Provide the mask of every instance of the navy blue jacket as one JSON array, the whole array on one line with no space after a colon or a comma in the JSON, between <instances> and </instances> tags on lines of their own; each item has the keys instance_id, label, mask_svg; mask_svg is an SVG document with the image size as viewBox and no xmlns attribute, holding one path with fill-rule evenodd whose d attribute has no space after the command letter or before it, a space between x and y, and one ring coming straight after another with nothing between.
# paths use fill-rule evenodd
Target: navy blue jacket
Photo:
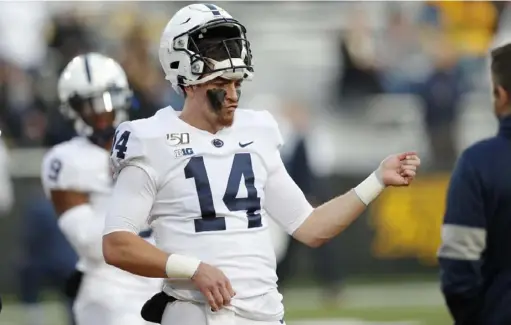
<instances>
[{"instance_id":1,"label":"navy blue jacket","mask_svg":"<svg viewBox=\"0 0 511 325\"><path fill-rule=\"evenodd\" d=\"M452 174L447 196L447 203L442 232L442 245L439 251L439 259L441 270L441 286L445 299L456 325L475 324L493 325L511 324L511 116L501 120L498 134L494 137L479 142L466 149L460 157Z\"/></svg>"}]
</instances>

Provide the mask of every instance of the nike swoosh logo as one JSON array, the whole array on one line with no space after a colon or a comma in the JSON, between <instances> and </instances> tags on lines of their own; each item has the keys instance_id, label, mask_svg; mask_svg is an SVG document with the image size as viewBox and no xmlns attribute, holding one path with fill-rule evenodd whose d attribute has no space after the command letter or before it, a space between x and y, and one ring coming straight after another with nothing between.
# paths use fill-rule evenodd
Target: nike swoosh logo
<instances>
[{"instance_id":1,"label":"nike swoosh logo","mask_svg":"<svg viewBox=\"0 0 511 325\"><path fill-rule=\"evenodd\" d=\"M241 148L247 147L248 146L254 142L255 141L253 141L243 144L240 142L239 145Z\"/></svg>"},{"instance_id":2,"label":"nike swoosh logo","mask_svg":"<svg viewBox=\"0 0 511 325\"><path fill-rule=\"evenodd\" d=\"M185 21L180 24L181 25L182 25L190 21L191 17L190 17Z\"/></svg>"}]
</instances>

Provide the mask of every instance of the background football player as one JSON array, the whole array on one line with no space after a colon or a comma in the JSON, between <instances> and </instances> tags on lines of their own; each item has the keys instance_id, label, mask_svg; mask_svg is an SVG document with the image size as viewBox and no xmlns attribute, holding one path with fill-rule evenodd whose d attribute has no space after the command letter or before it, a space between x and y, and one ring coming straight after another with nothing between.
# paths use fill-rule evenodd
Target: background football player
<instances>
[{"instance_id":1,"label":"background football player","mask_svg":"<svg viewBox=\"0 0 511 325\"><path fill-rule=\"evenodd\" d=\"M130 325L146 324L140 315L140 308L147 299L161 288L161 280L136 276L106 264L102 254L102 231L104 227L104 218L113 183L109 163L109 153L116 126L126 120L131 98L131 94L125 73L119 64L112 59L96 53L89 53L74 58L63 71L58 82L58 91L64 114L74 120L76 130L79 136L53 147L46 155L42 164L42 180L45 191L50 198L59 217L58 222L61 229L80 257L78 268L84 273L74 306L74 311L78 325L111 325L115 324ZM149 242L153 242L151 230L138 234Z\"/></svg>"}]
</instances>

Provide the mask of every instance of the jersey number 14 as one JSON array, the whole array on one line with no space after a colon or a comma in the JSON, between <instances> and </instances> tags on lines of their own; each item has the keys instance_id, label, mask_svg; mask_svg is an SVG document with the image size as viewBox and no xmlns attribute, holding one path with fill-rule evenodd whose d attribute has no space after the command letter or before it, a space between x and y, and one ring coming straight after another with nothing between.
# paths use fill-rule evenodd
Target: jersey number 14
<instances>
[{"instance_id":1,"label":"jersey number 14","mask_svg":"<svg viewBox=\"0 0 511 325\"><path fill-rule=\"evenodd\" d=\"M260 212L261 205L254 182L255 181L251 157L249 153L239 153L235 154L225 193L223 197L223 202L230 211L241 211L245 210L248 221L248 228L262 227ZM226 226L225 217L217 217L213 202L213 198L209 181L203 158L202 156L193 156L184 169L185 177L194 179L199 201L202 219L195 219L195 231L197 232L226 230ZM236 198L242 177L243 176L248 195L244 198Z\"/></svg>"}]
</instances>

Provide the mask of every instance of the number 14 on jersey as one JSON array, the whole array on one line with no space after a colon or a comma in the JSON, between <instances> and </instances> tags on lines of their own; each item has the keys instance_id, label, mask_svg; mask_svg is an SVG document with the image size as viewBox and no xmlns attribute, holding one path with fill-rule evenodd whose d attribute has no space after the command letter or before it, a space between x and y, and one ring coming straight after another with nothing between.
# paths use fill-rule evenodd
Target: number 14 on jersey
<instances>
[{"instance_id":1,"label":"number 14 on jersey","mask_svg":"<svg viewBox=\"0 0 511 325\"><path fill-rule=\"evenodd\" d=\"M223 196L223 202L230 211L246 211L248 228L262 227L260 211L261 205L256 188L251 156L249 153L237 153L234 157L225 192ZM195 182L201 213L201 219L195 219L195 231L197 232L226 230L226 226L225 217L217 217L214 205L213 197L203 156L193 156L183 170L187 179L193 178ZM236 198L241 181L243 176L248 195L244 198Z\"/></svg>"}]
</instances>

